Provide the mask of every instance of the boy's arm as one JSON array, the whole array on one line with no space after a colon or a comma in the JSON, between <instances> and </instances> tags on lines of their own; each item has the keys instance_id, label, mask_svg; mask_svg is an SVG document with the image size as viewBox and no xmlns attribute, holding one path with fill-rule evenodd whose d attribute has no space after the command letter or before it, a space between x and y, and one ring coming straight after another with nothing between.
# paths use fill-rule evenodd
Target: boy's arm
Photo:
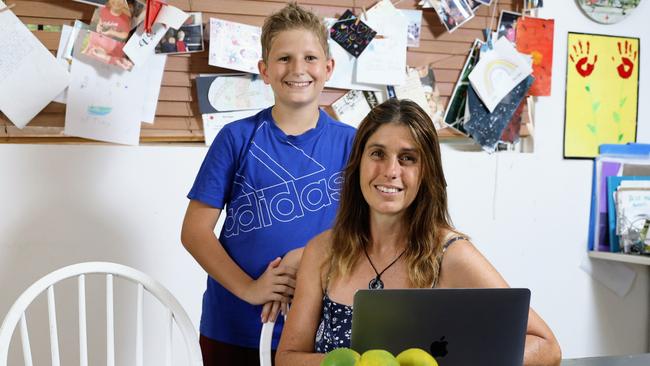
<instances>
[{"instance_id":1,"label":"boy's arm","mask_svg":"<svg viewBox=\"0 0 650 366\"><path fill-rule=\"evenodd\" d=\"M219 218L221 210L195 200L190 200L185 216L182 229L181 240L184 246L207 273L228 290L236 296L249 303L257 305L272 301L288 301L295 287L295 274L296 270L288 266L280 264L281 259L277 258L269 264L266 271L257 279L253 279L240 268L227 253L214 233L214 229Z\"/></svg>"}]
</instances>

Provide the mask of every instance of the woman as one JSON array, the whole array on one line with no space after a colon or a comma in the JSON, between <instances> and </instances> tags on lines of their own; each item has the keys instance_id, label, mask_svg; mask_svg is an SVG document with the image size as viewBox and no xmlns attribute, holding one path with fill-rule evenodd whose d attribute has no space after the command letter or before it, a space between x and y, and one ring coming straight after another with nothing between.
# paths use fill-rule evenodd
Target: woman
<instances>
[{"instance_id":1,"label":"woman","mask_svg":"<svg viewBox=\"0 0 650 366\"><path fill-rule=\"evenodd\" d=\"M438 141L433 123L424 111L412 101L391 99L373 109L359 127L346 171L339 209L334 227L311 240L303 253L294 300L277 352L277 365L319 365L326 352L338 347L349 347L353 296L358 289L375 288L473 288L508 287L503 278L466 238L452 227L447 208L446 184L443 172ZM559 365L561 352L553 333L539 316L531 309L529 315L524 361L524 365Z\"/></svg>"}]
</instances>

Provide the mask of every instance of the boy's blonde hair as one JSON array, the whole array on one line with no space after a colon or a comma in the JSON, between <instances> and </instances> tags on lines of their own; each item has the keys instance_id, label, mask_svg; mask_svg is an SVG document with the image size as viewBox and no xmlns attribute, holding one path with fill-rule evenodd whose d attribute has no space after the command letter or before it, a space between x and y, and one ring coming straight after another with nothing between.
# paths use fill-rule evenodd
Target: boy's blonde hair
<instances>
[{"instance_id":1,"label":"boy's blonde hair","mask_svg":"<svg viewBox=\"0 0 650 366\"><path fill-rule=\"evenodd\" d=\"M318 39L323 49L327 59L331 58L328 45L328 32L327 28L318 16L312 12L301 7L295 2L291 2L279 11L272 14L266 18L262 29L261 40L263 62L267 61L273 39L281 32L296 29L304 29L313 33Z\"/></svg>"}]
</instances>

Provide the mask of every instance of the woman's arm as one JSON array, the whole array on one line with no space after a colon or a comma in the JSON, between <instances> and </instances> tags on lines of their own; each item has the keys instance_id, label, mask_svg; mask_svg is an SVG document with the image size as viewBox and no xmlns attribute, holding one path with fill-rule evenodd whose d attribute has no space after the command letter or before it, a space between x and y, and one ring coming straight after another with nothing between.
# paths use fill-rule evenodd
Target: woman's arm
<instances>
[{"instance_id":1,"label":"woman's arm","mask_svg":"<svg viewBox=\"0 0 650 366\"><path fill-rule=\"evenodd\" d=\"M508 287L507 283L490 263L471 243L465 240L459 240L450 245L443 258L438 286L442 288L495 288ZM526 337L524 356L524 366L551 366L560 365L561 351L557 340L549 327L534 310L530 309Z\"/></svg>"},{"instance_id":2,"label":"woman's arm","mask_svg":"<svg viewBox=\"0 0 650 366\"><path fill-rule=\"evenodd\" d=\"M297 283L293 301L287 318L276 354L276 366L300 366L319 365L325 355L314 352L316 332L320 322L323 293L323 264L327 256L327 249L330 244L330 231L319 235L310 241L304 249L297 276Z\"/></svg>"}]
</instances>

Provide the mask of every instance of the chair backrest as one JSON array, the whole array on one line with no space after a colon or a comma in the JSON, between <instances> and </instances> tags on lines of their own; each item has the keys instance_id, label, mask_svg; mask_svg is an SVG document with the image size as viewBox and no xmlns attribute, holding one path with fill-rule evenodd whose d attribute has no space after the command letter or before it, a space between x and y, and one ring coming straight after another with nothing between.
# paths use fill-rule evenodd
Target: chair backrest
<instances>
[{"instance_id":1,"label":"chair backrest","mask_svg":"<svg viewBox=\"0 0 650 366\"><path fill-rule=\"evenodd\" d=\"M273 331L275 323L270 321L263 324L260 336L259 354L260 362L260 366L272 366L271 353L272 341L273 335Z\"/></svg>"},{"instance_id":2,"label":"chair backrest","mask_svg":"<svg viewBox=\"0 0 650 366\"><path fill-rule=\"evenodd\" d=\"M47 297L51 353L51 365L56 366L60 365L54 286L57 282L77 276L78 285L79 323L79 365L84 366L88 365L88 350L86 328L86 274L104 274L106 278L106 344L107 366L114 366L115 361L113 280L115 276L125 279L137 284L135 351L134 365L143 366L143 299L145 290L156 298L167 310L165 326L165 351L166 365L172 365L172 329L175 322L183 338L187 352L188 366L202 366L202 360L197 333L189 317L175 297L163 286L149 276L135 269L119 264L104 262L86 262L65 267L50 273L37 281L21 294L10 309L0 328L0 366L7 366L9 347L16 326L20 323L20 331L24 362L25 366L32 366L32 356L25 313L29 306L39 294L47 290Z\"/></svg>"}]
</instances>

